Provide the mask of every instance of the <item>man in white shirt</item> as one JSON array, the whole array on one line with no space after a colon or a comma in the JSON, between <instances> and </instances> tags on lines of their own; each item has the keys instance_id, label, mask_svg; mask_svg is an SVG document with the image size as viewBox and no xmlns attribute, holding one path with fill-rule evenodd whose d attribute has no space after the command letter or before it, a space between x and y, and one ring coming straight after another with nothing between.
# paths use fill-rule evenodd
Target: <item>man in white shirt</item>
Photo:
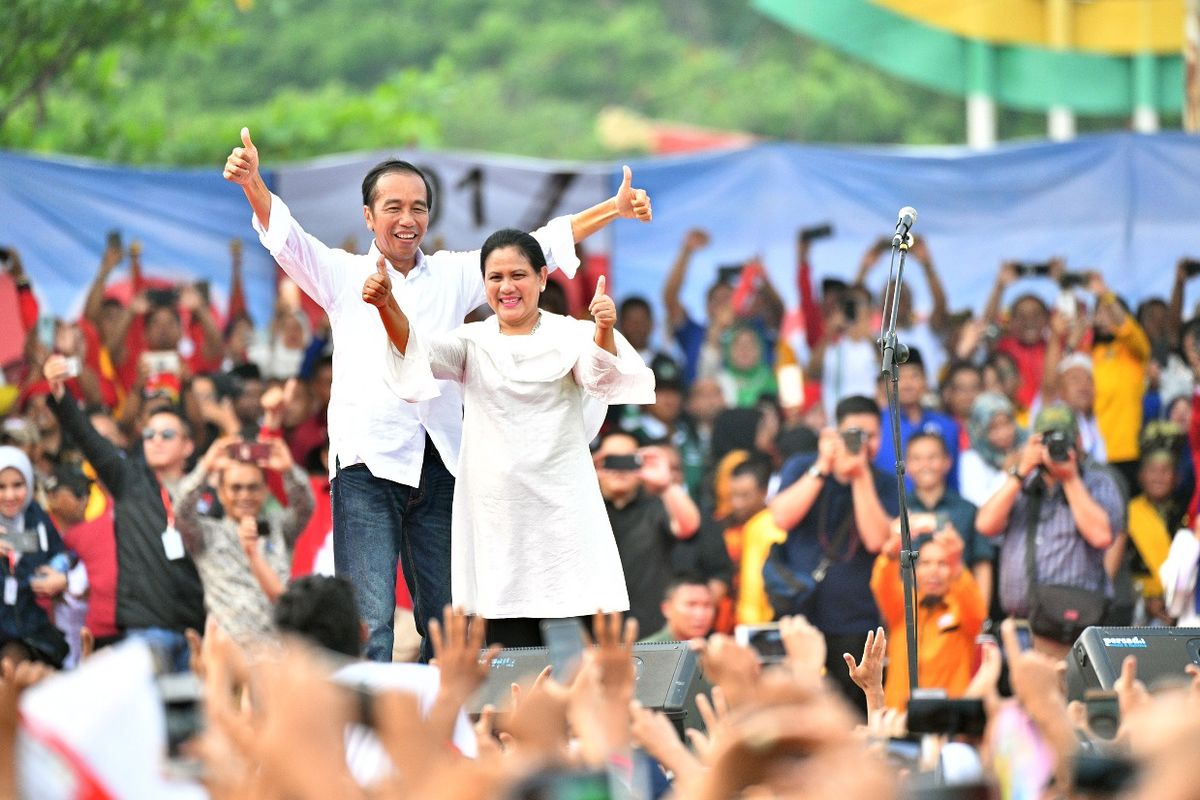
<instances>
[{"instance_id":1,"label":"man in white shirt","mask_svg":"<svg viewBox=\"0 0 1200 800\"><path fill-rule=\"evenodd\" d=\"M388 160L373 168L363 180L363 214L375 238L367 255L357 255L328 247L303 231L281 199L269 192L259 173L259 156L247 129L241 129L242 146L233 149L225 165L224 178L241 186L253 210L252 222L262 242L286 273L328 313L335 345L332 393L328 412L335 569L355 584L362 617L368 626L367 659L389 662L392 650L396 564L399 558L412 597L417 627L423 638L420 657L427 661L432 654L426 624L450 602L450 515L462 424L462 392L456 383L439 381L441 394L432 400L410 404L399 399L383 382L387 335L374 307L361 301L360 289L381 255L386 258L395 296L420 331L445 333L461 325L466 314L485 300L478 252L439 252L426 256L420 249L434 199L427 179L418 168L404 161ZM579 264L573 245L620 217L649 221L652 211L645 191L632 189L629 167L615 196L574 216L556 218L533 234L545 250L549 268L561 267L572 277Z\"/></svg>"}]
</instances>

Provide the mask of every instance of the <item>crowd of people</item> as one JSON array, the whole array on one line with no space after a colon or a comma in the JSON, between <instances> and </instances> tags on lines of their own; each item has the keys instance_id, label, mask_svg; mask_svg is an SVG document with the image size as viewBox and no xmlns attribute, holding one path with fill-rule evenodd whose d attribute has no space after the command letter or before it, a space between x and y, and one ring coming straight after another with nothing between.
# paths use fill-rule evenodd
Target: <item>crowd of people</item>
<instances>
[{"instance_id":1,"label":"crowd of people","mask_svg":"<svg viewBox=\"0 0 1200 800\"><path fill-rule=\"evenodd\" d=\"M368 254L326 247L308 234L258 178L258 153L246 130L224 173L245 191L259 238L284 271L272 319L253 320L241 292L241 243L232 243L227 309L214 307L206 283L173 285L142 273L140 245L111 235L78 320L43 309L15 250L7 249L2 293L24 332L24 356L5 366L0 391L0 574L0 737L13 744L19 693L53 688L46 670L74 670L125 639L143 643L161 673L197 673L205 684L207 726L194 753L211 796L654 796L891 796L970 753L967 785L1033 780L1007 750L1002 723L1016 713L1045 749L1046 774L1022 796L1072 791L1083 751L1122 766L1146 797L1186 797L1187 773L1174 758L1200 729L1171 713L1200 694L1182 683L1151 696L1128 663L1118 686L1122 727L1114 742L1096 735L1067 700L1057 665L1086 626L1192 626L1200 619L1198 494L1200 323L1184 320L1191 261L1178 264L1172 296L1129 306L1094 272L1047 264L1002 263L983 312L950 308L928 241L915 239L907 256L933 305L919 310L903 286L896 311L908 357L897 369L900 453L893 444L877 341L890 237L868 245L853 281L814 278L809 258L829 226L799 230L795 271L800 306L791 309L756 261L700 279L689 268L710 234L695 228L682 240L659 298L607 296L608 278L583 269L576 248L616 218L650 221L649 198L626 178L613 199L533 232L499 231L475 254L420 250L434 196L422 173L404 162L384 162L363 180L364 217L375 238ZM911 759L899 749L909 695L896 456L903 457L915 571L918 686L985 700L990 732ZM485 709L468 744L455 734L459 710L483 680L497 647L539 645L544 619L591 617L597 642L575 676L550 675L514 694L512 708ZM363 775L342 740L363 710L330 679L337 668L312 647L374 662L436 659L440 683L420 708L404 693L376 692L371 722L391 767ZM714 690L686 744L665 717L633 704L632 646L644 642L693 641ZM777 623L787 656L772 666L734 634ZM704 315L696 318L680 299L684 285L706 280ZM1013 619L1029 622L1035 648L1018 647ZM403 654L397 619L417 634ZM1053 306L1032 289L1058 284Z\"/></svg>"}]
</instances>

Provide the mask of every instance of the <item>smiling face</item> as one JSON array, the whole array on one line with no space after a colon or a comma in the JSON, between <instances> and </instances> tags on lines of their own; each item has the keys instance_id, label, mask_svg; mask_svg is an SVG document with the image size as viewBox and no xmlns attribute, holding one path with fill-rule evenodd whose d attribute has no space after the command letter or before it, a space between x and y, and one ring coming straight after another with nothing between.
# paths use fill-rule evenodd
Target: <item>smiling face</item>
<instances>
[{"instance_id":1,"label":"smiling face","mask_svg":"<svg viewBox=\"0 0 1200 800\"><path fill-rule=\"evenodd\" d=\"M261 469L253 463L235 462L223 469L219 486L219 500L232 518L239 520L245 517L257 517L263 506L266 495L266 487Z\"/></svg>"},{"instance_id":2,"label":"smiling face","mask_svg":"<svg viewBox=\"0 0 1200 800\"><path fill-rule=\"evenodd\" d=\"M429 208L425 185L420 176L407 172L391 172L380 177L376 184L372 205L364 208L364 217L369 228L373 231L377 248L398 270L413 267L422 240L429 223Z\"/></svg>"},{"instance_id":3,"label":"smiling face","mask_svg":"<svg viewBox=\"0 0 1200 800\"><path fill-rule=\"evenodd\" d=\"M142 432L143 446L146 462L152 470L158 471L182 468L193 449L193 444L180 419L174 414L159 413L151 416Z\"/></svg>"},{"instance_id":4,"label":"smiling face","mask_svg":"<svg viewBox=\"0 0 1200 800\"><path fill-rule=\"evenodd\" d=\"M931 596L942 597L948 592L953 572L953 565L944 547L939 542L929 541L920 548L915 574L919 596L924 597Z\"/></svg>"},{"instance_id":5,"label":"smiling face","mask_svg":"<svg viewBox=\"0 0 1200 800\"><path fill-rule=\"evenodd\" d=\"M515 246L498 247L488 254L483 273L487 302L495 313L502 329L524 332L536 321L538 313L538 299L546 280L546 269L536 270L523 252Z\"/></svg>"},{"instance_id":6,"label":"smiling face","mask_svg":"<svg viewBox=\"0 0 1200 800\"><path fill-rule=\"evenodd\" d=\"M0 470L0 515L11 518L18 516L24 509L26 501L28 497L29 489L24 477L19 470L10 467Z\"/></svg>"},{"instance_id":7,"label":"smiling face","mask_svg":"<svg viewBox=\"0 0 1200 800\"><path fill-rule=\"evenodd\" d=\"M911 439L907 451L907 472L911 476L914 486L921 491L933 491L943 488L952 463L944 445L939 440L926 436Z\"/></svg>"}]
</instances>

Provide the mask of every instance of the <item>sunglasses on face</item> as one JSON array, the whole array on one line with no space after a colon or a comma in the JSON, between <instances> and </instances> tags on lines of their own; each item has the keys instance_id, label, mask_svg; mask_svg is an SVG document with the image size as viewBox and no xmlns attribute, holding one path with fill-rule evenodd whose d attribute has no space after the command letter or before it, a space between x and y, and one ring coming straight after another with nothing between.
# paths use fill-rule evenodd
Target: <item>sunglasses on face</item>
<instances>
[{"instance_id":1,"label":"sunglasses on face","mask_svg":"<svg viewBox=\"0 0 1200 800\"><path fill-rule=\"evenodd\" d=\"M156 436L165 441L172 441L180 437L180 433L173 429L164 429L158 430L148 427L142 430L142 437L143 441L152 441Z\"/></svg>"}]
</instances>

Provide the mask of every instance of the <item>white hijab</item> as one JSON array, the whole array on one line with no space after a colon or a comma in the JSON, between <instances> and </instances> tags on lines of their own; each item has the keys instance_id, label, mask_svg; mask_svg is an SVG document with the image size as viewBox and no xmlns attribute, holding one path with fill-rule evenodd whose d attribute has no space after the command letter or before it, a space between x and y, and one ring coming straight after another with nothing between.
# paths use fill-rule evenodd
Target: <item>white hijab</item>
<instances>
[{"instance_id":1,"label":"white hijab","mask_svg":"<svg viewBox=\"0 0 1200 800\"><path fill-rule=\"evenodd\" d=\"M26 498L16 517L10 518L0 513L0 528L10 532L24 530L24 516L33 500L33 468L28 456L21 450L12 446L0 446L0 472L6 469L15 469L23 476L27 489Z\"/></svg>"}]
</instances>

